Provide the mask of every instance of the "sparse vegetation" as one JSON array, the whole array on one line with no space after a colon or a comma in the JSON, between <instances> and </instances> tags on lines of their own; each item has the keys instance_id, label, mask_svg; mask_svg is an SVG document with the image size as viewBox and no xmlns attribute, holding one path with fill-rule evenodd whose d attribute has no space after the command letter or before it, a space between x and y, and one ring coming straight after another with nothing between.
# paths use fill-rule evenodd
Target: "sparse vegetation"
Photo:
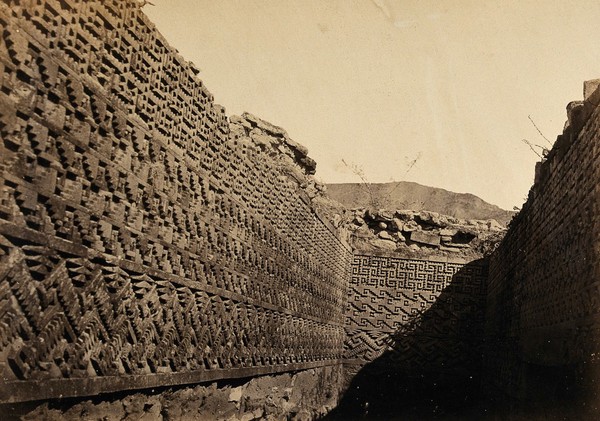
<instances>
[{"instance_id":1,"label":"sparse vegetation","mask_svg":"<svg viewBox=\"0 0 600 421\"><path fill-rule=\"evenodd\" d=\"M390 192L384 193L380 190L376 193L376 183L370 182L361 166L355 163L348 163L343 159L340 161L353 173L361 179L360 188L368 194L369 200L368 207L372 209L390 209L392 202L391 198L396 189L400 186L399 180L392 179L392 183L396 183ZM403 179L410 172L421 158L422 154L420 151L414 159L410 160L407 164L407 168L402 177ZM421 202L418 208L413 206L419 202L412 203L406 203L401 207L420 210L424 203Z\"/></svg>"}]
</instances>

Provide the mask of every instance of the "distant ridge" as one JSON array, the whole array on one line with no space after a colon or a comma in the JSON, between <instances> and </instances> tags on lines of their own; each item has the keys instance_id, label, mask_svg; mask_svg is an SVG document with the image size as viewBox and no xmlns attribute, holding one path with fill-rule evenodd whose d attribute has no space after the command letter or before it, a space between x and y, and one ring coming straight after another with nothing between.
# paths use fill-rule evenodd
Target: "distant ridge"
<instances>
[{"instance_id":1,"label":"distant ridge","mask_svg":"<svg viewBox=\"0 0 600 421\"><path fill-rule=\"evenodd\" d=\"M330 198L339 202L347 208L364 208L375 207L392 210L397 209L428 210L462 219L494 219L501 223L505 224L510 221L515 212L504 210L497 206L489 203L472 194L466 193L457 193L438 188L421 185L417 183L403 181L399 182L366 184L362 183L351 183L327 184L327 194Z\"/></svg>"}]
</instances>

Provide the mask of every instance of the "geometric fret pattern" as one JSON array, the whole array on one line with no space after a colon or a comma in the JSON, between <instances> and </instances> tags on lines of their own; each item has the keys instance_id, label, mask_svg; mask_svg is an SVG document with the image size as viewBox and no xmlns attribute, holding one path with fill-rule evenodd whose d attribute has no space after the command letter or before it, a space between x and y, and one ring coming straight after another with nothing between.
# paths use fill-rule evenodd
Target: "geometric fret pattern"
<instances>
[{"instance_id":1,"label":"geometric fret pattern","mask_svg":"<svg viewBox=\"0 0 600 421\"><path fill-rule=\"evenodd\" d=\"M226 297L143 273L124 269L118 265L86 259L38 246L15 248L5 246L9 241L3 238L4 255L1 260L0 289L2 293L2 350L10 367L4 374L20 380L137 374L168 373L184 370L219 369L307 362L336 355L344 331L326 323L304 319L282 311L268 310L232 297Z\"/></svg>"},{"instance_id":2,"label":"geometric fret pattern","mask_svg":"<svg viewBox=\"0 0 600 421\"><path fill-rule=\"evenodd\" d=\"M396 257L356 255L353 261L346 316L346 357L364 363L380 358L384 355L394 367L409 371L421 370L425 367L448 370L471 365L480 358L483 321L485 298L486 265L484 261L467 262L456 262L410 259Z\"/></svg>"},{"instance_id":3,"label":"geometric fret pattern","mask_svg":"<svg viewBox=\"0 0 600 421\"><path fill-rule=\"evenodd\" d=\"M314 212L298 180L288 175L282 159L252 140L249 133L230 132L226 114L196 76L198 70L172 49L140 10L140 3L133 0L41 0L29 1L11 0L0 3L0 150L0 378L0 402L91 394L100 392L262 374L338 363L343 351L343 313L351 251Z\"/></svg>"}]
</instances>

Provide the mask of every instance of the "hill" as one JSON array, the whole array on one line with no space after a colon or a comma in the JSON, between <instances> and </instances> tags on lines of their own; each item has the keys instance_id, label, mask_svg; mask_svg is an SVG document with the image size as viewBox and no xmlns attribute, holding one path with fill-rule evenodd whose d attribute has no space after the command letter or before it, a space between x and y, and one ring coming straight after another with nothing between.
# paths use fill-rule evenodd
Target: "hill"
<instances>
[{"instance_id":1,"label":"hill","mask_svg":"<svg viewBox=\"0 0 600 421\"><path fill-rule=\"evenodd\" d=\"M339 202L349 209L359 208L398 209L427 210L463 219L477 219L481 220L494 219L503 224L508 224L515 212L504 210L495 205L491 204L472 194L466 193L457 193L438 188L421 185L417 183L401 181L403 182L379 183L367 184L355 183L327 184L327 194L330 198Z\"/></svg>"}]
</instances>

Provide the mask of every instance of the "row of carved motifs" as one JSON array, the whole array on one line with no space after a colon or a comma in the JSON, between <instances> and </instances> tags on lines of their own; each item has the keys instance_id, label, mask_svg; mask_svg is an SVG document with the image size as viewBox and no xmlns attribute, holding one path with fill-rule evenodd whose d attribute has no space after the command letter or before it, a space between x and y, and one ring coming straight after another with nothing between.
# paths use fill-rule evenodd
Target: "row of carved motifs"
<instances>
[{"instance_id":1,"label":"row of carved motifs","mask_svg":"<svg viewBox=\"0 0 600 421\"><path fill-rule=\"evenodd\" d=\"M135 232L135 224L133 221L139 221L139 218L133 218L131 223L127 230L119 230L118 234L113 234L115 225L114 222L122 218L118 216L128 212L130 207L125 206L126 210L116 205L124 202L132 204L127 199L127 191L124 190L117 194L113 191L118 191L119 181L112 181L113 192L111 196L106 193L110 191L111 180L107 179L104 183L88 183L90 197L94 197L94 193L103 193L104 198L99 202L109 203L113 203L99 208L103 211L94 214L89 210L94 211L98 206L85 203L85 206L81 206L81 199L85 195L83 191L77 192L76 183L70 183L73 181L80 181L79 177L85 174L85 170L75 170L74 164L77 158L77 154L81 149L85 150L94 157L108 168L107 162L117 162L121 168L125 168L128 160L119 156L119 150L123 150L123 144L125 150L131 150L131 144L127 142L122 142L123 138L121 135L127 135L127 129L123 132L118 132L119 123L115 125L115 121L119 120L119 109L113 111L113 118L108 124L104 124L104 128L101 127L103 123L107 123L107 120L100 117L100 121L96 121L97 130L93 123L88 125L96 129L101 136L91 139L87 145L80 143L82 139L81 135L82 131L79 127L71 131L75 133L72 137L63 129L68 128L69 124L75 126L79 124L72 116L75 115L76 119L79 120L78 111L85 115L81 110L71 111L71 119L65 118L65 125L62 129L56 126L56 122L61 120L55 118L67 112L61 112L61 108L67 109L70 107L62 102L60 96L55 94L57 91L50 88L53 84L46 78L42 77L41 80L46 80L43 86L39 85L35 87L44 91L44 88L48 89L45 99L45 104L41 106L41 117L37 125L33 123L37 119L29 119L27 125L29 130L28 137L33 147L42 144L44 128L45 125L49 130L49 135L51 142L55 141L58 145L50 148L51 150L58 151L58 155L53 157L43 145L44 150L36 151L37 158L31 167L36 167L36 172L41 168L51 168L51 170L40 170L40 173L24 173L25 182L15 179L10 179L10 176L5 178L8 193L8 197L5 196L3 210L9 210L5 215L12 215L8 218L20 225L26 225L31 228L39 229L43 226L43 230L48 230L50 235L56 235L59 237L68 238L77 231L64 226L66 221L70 218L65 218L70 212L75 220L75 212L80 218L85 219L88 214L91 222L97 222L100 226L100 233L94 237L89 231L84 229L85 232L80 232L80 237L91 236L89 244L92 248L99 246L104 249L103 252L108 252L108 254L122 254L129 257L135 261L137 256L147 257L146 253L137 253L132 254L127 252L132 250L119 249L117 244L120 242L128 243L127 238L131 238L133 233L142 238L142 232ZM23 86L22 82L30 82L36 79L30 72L32 62L49 64L53 59L38 59L44 55L38 52L38 56L35 61L20 60L21 55L8 51L7 56L11 59L13 66L17 60L18 70L11 69L12 76L6 77L7 72L3 72L3 85L5 80L12 78L12 82L17 84L19 89ZM19 157L19 152L22 145L14 139L9 140L8 149L11 152L17 152L11 156L16 159L11 164L25 164L23 168L27 168L28 160L31 165L31 150L25 152L25 147ZM21 95L23 91L16 92L17 104L20 112L29 105L35 110L39 104L35 104L27 103L27 94ZM110 148L106 146L107 142L103 142L105 147L98 151L98 154L93 154L85 147L93 145L109 137L112 144ZM40 215L35 215L36 211L41 211L39 203L44 201L53 202L48 207L47 215L56 215L53 222L47 223L48 218L52 219L51 217ZM185 254L183 259L177 259L169 266L159 266L159 268L168 272L183 273L176 269L180 261L185 259ZM52 173L49 174L44 171L52 171L52 169L56 169L56 174L62 173L63 175L58 183L54 185L52 183ZM137 120L132 122L125 118L121 118L120 120L125 122L125 126L130 128L139 129ZM71 105L77 102L86 103L85 98L80 101L72 98L73 94L68 92L76 92L77 88L70 91L67 88L67 94ZM164 265L164 257L170 253L159 253L154 260L154 262L160 262ZM169 241L155 241L159 248L167 248ZM11 100L15 99L14 90L5 86L4 93L7 91L12 95ZM109 132L111 124L114 131L115 129L115 137L109 136L102 130ZM138 187L146 185L143 178L139 178L136 180ZM57 187L62 197L59 199L53 196L57 189ZM57 134L65 136L66 140L57 138L52 135ZM55 106L49 105L50 110L48 113L45 105L48 105L52 102ZM95 86L85 86L90 90L95 89ZM211 253L207 253L206 258L210 260ZM120 178L121 171L117 170L118 174L116 178ZM15 208L14 203L19 210L14 214ZM167 226L171 224L163 222L162 226ZM11 161L8 155L5 163ZM10 63L5 62L4 65L10 67ZM172 193L174 190L170 188L166 190ZM89 98L97 98L99 95L94 95ZM163 206L162 209L169 209L169 206ZM108 206L110 212L104 212ZM102 104L95 110L102 109ZM229 241L222 241L222 243L229 244ZM110 213L112 209L115 209L114 214ZM88 168L94 168L92 163ZM264 296L260 296L261 300L266 298ZM69 154L72 150L76 154ZM18 78L20 82L17 82L15 78ZM83 185L87 185L84 179ZM26 65L24 70L22 65ZM110 104L106 106L110 109ZM84 129L83 133L88 133ZM119 142L114 142L116 138ZM110 196L110 200L105 198ZM97 244L99 240L102 244ZM11 44L12 47L17 44ZM58 96L58 102L55 100ZM82 178L89 179L86 176ZM89 119L85 122L89 123ZM10 149L18 149L15 151ZM102 187L106 186L106 190ZM144 259L143 262L148 263ZM40 137L40 130L42 133ZM60 183L62 183L62 190ZM79 199L79 201L72 199Z\"/></svg>"},{"instance_id":2,"label":"row of carved motifs","mask_svg":"<svg viewBox=\"0 0 600 421\"><path fill-rule=\"evenodd\" d=\"M483 335L485 293L485 269L483 265L453 263L379 256L354 256L346 316L346 331L345 358L371 361L391 352L395 366L423 367L437 359L439 363L448 367L451 359L454 367L468 366L467 360L481 351L480 339Z\"/></svg>"},{"instance_id":3,"label":"row of carved motifs","mask_svg":"<svg viewBox=\"0 0 600 421\"><path fill-rule=\"evenodd\" d=\"M149 274L141 267L119 265L104 261L99 257L81 257L67 251L59 251L10 236L2 237L3 269L0 285L2 292L1 353L12 371L4 373L5 378L33 379L124 374L147 374L155 372L242 367L338 358L343 336L342 328L244 301L238 296L221 293L191 282L175 282L157 272ZM19 248L12 243L19 241Z\"/></svg>"},{"instance_id":4,"label":"row of carved motifs","mask_svg":"<svg viewBox=\"0 0 600 421\"><path fill-rule=\"evenodd\" d=\"M183 224L176 224L178 223L172 224L171 221L166 221L170 223L162 223L161 222L159 217L159 221L157 224L161 230L163 226L164 228L162 234L166 233L166 240L171 240L174 233L171 232L169 227L173 225L176 226ZM135 206L130 206L127 213L128 215L131 214L132 225L135 227L139 227L141 223L139 216L135 214L138 209L136 209L135 202L132 204ZM159 213L162 208L162 213L169 212L170 209L173 208L174 203L172 202L177 202L177 199L182 199L176 197L174 201L169 200L165 202L158 205L155 203L150 204L158 207ZM117 199L110 200L110 197L102 197L100 204L104 203L104 204L108 203L108 206L111 206L117 208L122 212L123 206L119 206L121 202ZM119 138L118 145L114 145L114 137L113 139L113 144L111 150L114 155L116 150L117 155L123 147L123 138ZM299 219L296 217L291 218L287 218L286 224L284 224L292 227L300 225L304 228L303 224L298 224L295 222ZM128 184L131 185L135 185L130 190L134 190L135 186L137 180L137 186L143 186L143 183L148 180L145 178L141 178L133 181ZM169 192L174 192L181 191L181 188L177 189L175 185L163 186L164 191ZM156 156L152 156L151 158L159 159L169 155L165 154L164 148L160 148L160 155ZM121 194L126 197L128 191L126 186L122 186L122 190L126 191L120 191ZM124 160L120 159L119 160L119 156L111 156L111 161L121 162ZM117 180L119 175L123 175L123 172L117 172L116 174L112 173L112 178ZM143 164L139 166L142 167L142 170L137 172L137 174L141 174L145 175L148 173L144 171L144 166ZM173 212L179 215L180 219L184 219L181 216L183 212L182 209L175 209L179 212ZM205 196L210 193L210 191L207 194L206 190L210 190L206 188L206 184L203 185L204 188L202 192ZM169 173L176 173L183 167L179 166ZM306 235L302 236L294 235L290 235L289 238L299 238L306 237ZM259 178L267 178L268 174L267 175L263 170L263 174L259 174ZM94 167L95 162L90 162L92 163L88 163L88 167ZM120 187L117 182L112 184L118 184L115 186L110 186L117 189ZM330 250L332 249L331 244L332 243L330 240L330 244L326 244L330 247L326 247ZM129 166L125 166L123 169L128 170L132 168ZM154 198L146 200L149 202L153 199L155 200L157 195L155 193ZM262 214L271 215L274 213L263 212ZM193 230L184 230L180 229L181 234L183 231L188 232ZM332 270L340 270L340 266L338 263L338 267ZM263 185L265 183L257 183L257 186ZM285 196L289 196L285 194L282 194L277 197ZM44 179L52 179L52 177L44 177ZM324 236L317 236L316 239L317 240ZM159 186L161 183L157 180L156 182ZM263 197L267 197L267 196L263 191ZM65 184L69 182L68 180L65 180ZM291 223L290 220L294 220L294 223ZM110 181L105 184L110 185ZM298 207L292 207L292 209L296 209ZM154 145L159 142L153 142ZM145 154L142 150L142 156ZM87 158L89 159L93 161L93 158ZM73 176L73 173L67 175ZM335 248L335 239L333 242ZM305 243L301 245L306 247ZM209 209L208 210L212 210L214 213L214 209ZM139 142L143 144L147 142L145 142ZM131 177L130 173L127 177ZM124 185L126 182L122 180ZM251 188L257 187L255 186L251 186ZM307 217L303 215L305 220ZM255 204L255 201L250 203ZM207 209L204 209L205 212L207 212ZM152 192L157 193L155 190ZM126 173L129 171L123 171ZM159 177L155 177L157 179L159 179ZM130 201L134 201L131 198ZM334 253L328 253L330 255ZM289 210L290 206L287 207ZM229 210L231 209L226 209L226 211ZM314 222L313 220L313 225L315 225ZM155 173L151 175L156 175ZM241 178L240 176L236 178ZM76 184L75 182L71 184ZM283 187L288 187L287 185ZM292 232L291 234L296 234ZM132 153L135 155L135 152ZM128 163L132 161L128 161ZM79 172L81 173L81 169ZM139 202L139 198L137 201ZM116 205L114 204L116 201ZM129 145L126 146L129 147ZM106 165L106 163L103 164ZM139 194L137 196L139 197ZM206 199L206 197L203 198ZM177 243L177 241L174 242ZM125 177L120 177L123 178ZM174 221L177 222L179 221ZM306 221L301 221L304 222Z\"/></svg>"}]
</instances>

